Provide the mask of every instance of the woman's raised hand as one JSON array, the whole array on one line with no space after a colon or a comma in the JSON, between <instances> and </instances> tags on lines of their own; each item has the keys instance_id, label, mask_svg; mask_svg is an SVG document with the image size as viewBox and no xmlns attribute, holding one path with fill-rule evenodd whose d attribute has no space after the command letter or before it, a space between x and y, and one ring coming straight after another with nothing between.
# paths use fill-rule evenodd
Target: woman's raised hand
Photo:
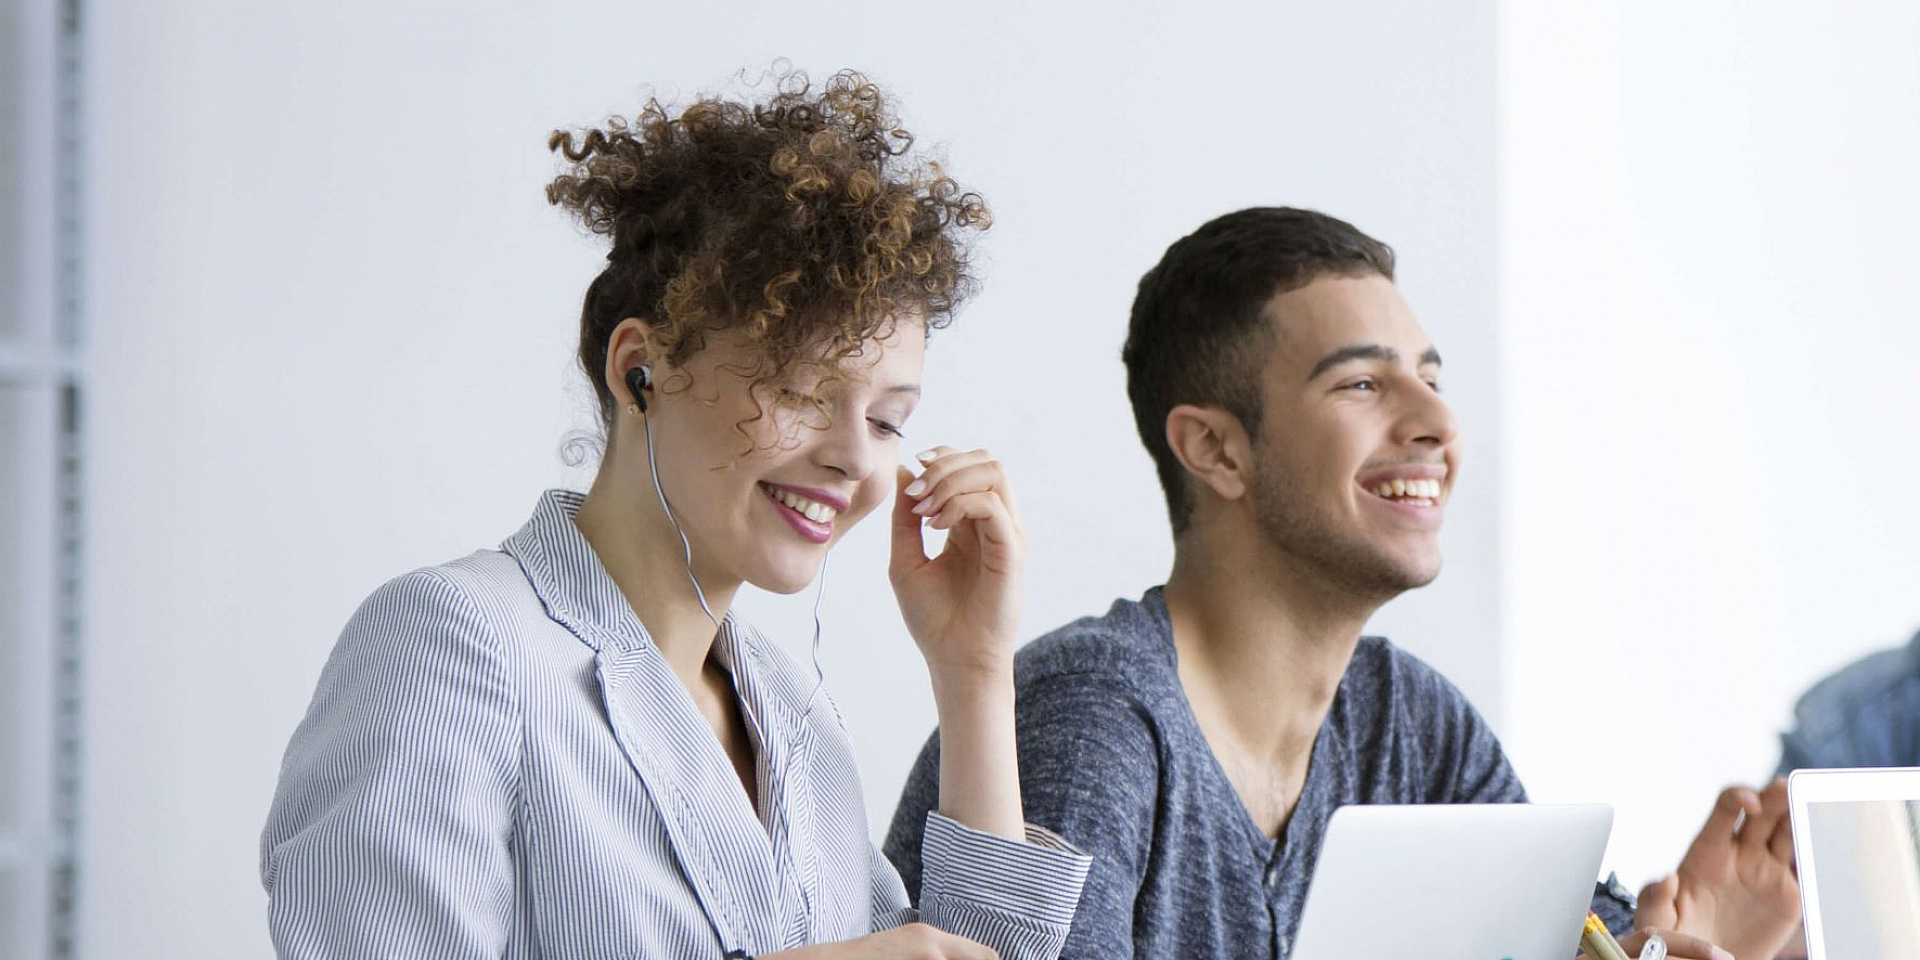
<instances>
[{"instance_id":1,"label":"woman's raised hand","mask_svg":"<svg viewBox=\"0 0 1920 960\"><path fill-rule=\"evenodd\" d=\"M907 627L937 680L952 675L997 675L1010 669L1018 626L1026 541L1003 466L985 450L961 451L942 446L920 455L926 469L917 479L904 468L898 470L893 515L890 575ZM937 558L925 555L922 521L948 532L947 542Z\"/></svg>"}]
</instances>

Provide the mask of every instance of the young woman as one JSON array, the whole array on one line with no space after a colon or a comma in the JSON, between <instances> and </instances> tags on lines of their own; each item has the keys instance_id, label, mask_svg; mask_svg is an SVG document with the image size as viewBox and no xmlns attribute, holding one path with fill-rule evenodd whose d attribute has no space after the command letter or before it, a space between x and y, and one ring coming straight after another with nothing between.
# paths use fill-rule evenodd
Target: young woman
<instances>
[{"instance_id":1,"label":"young woman","mask_svg":"<svg viewBox=\"0 0 1920 960\"><path fill-rule=\"evenodd\" d=\"M985 206L935 169L914 164L883 94L857 74L840 73L819 89L790 74L759 104L705 98L674 114L653 102L636 119L550 140L572 165L548 187L548 198L612 241L607 267L586 292L578 357L598 396L607 445L589 492L548 491L525 526L500 547L402 576L379 589L348 623L287 754L261 849L273 939L284 957L929 958L1054 957L1064 940L1089 862L1054 836L1023 823L1014 745L1012 665L1024 539L1005 474L989 453L936 447L919 455L920 475L899 467L901 432L917 401L926 334L946 322L970 283L961 232L986 226ZM891 498L892 580L906 624L928 665L944 738L940 812L927 818L919 922L897 875L871 845L848 737L817 679L728 612L743 583L787 594L808 586L845 530ZM922 552L922 524L949 531L937 558Z\"/></svg>"}]
</instances>

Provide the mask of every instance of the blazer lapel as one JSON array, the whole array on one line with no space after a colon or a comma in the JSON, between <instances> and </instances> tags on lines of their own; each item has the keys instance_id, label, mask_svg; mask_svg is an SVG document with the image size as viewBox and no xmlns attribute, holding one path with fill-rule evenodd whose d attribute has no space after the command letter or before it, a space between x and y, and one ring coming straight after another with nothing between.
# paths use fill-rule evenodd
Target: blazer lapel
<instances>
[{"instance_id":1,"label":"blazer lapel","mask_svg":"<svg viewBox=\"0 0 1920 960\"><path fill-rule=\"evenodd\" d=\"M811 773L812 734L805 717L793 707L792 692L779 690L779 671L765 659L760 640L752 630L728 616L714 650L732 676L749 724L753 727L759 747L759 772L768 837L777 866L783 917L789 918L784 946L791 948L814 942L815 904L818 850L814 828L814 794Z\"/></svg>"},{"instance_id":2,"label":"blazer lapel","mask_svg":"<svg viewBox=\"0 0 1920 960\"><path fill-rule=\"evenodd\" d=\"M751 955L778 950L785 942L788 897L768 833L755 816L724 750L572 520L584 497L568 490L548 491L526 526L503 544L503 550L515 557L549 615L595 653L597 687L615 740L662 820L676 863L726 950L744 950Z\"/></svg>"},{"instance_id":3,"label":"blazer lapel","mask_svg":"<svg viewBox=\"0 0 1920 960\"><path fill-rule=\"evenodd\" d=\"M730 763L679 682L656 651L652 647L614 652L603 649L596 657L600 690L616 740L663 819L677 862L728 949L743 948L751 954L770 952L784 944L778 873L768 835L754 816Z\"/></svg>"}]
</instances>

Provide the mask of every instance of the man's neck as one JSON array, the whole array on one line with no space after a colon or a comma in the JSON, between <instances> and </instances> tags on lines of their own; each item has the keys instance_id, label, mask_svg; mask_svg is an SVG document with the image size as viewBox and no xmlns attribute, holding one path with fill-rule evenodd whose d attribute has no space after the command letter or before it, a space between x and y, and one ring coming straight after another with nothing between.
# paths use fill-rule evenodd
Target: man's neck
<instances>
[{"instance_id":1,"label":"man's neck","mask_svg":"<svg viewBox=\"0 0 1920 960\"><path fill-rule=\"evenodd\" d=\"M602 470L575 517L575 523L671 668L690 690L705 681L704 670L717 633L693 588L683 544L661 509L648 474L633 478L609 477L611 466ZM724 581L710 575L701 579L706 602L715 617L723 617L738 590L739 581ZM694 569L699 571L699 556L694 557Z\"/></svg>"},{"instance_id":2,"label":"man's neck","mask_svg":"<svg viewBox=\"0 0 1920 960\"><path fill-rule=\"evenodd\" d=\"M1232 740L1231 748L1254 760L1287 771L1305 771L1314 743L1357 644L1359 632L1381 601L1359 597L1314 573L1293 558L1280 556L1243 536L1205 538L1192 532L1177 546L1175 567L1163 592L1173 629L1181 683L1198 717Z\"/></svg>"}]
</instances>

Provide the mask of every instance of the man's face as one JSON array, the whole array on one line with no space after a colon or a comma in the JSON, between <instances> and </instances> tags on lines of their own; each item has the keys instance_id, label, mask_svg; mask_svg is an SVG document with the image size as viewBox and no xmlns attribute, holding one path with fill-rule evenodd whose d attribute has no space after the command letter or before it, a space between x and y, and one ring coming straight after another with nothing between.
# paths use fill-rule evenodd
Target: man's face
<instances>
[{"instance_id":1,"label":"man's face","mask_svg":"<svg viewBox=\"0 0 1920 960\"><path fill-rule=\"evenodd\" d=\"M1252 438L1255 464L1249 495L1262 531L1272 546L1360 593L1391 595L1429 583L1441 569L1438 535L1458 465L1457 423L1438 393L1440 358L1391 280L1373 274L1357 277L1327 276L1272 298L1265 312L1278 329L1277 347L1263 371L1263 419L1258 435Z\"/></svg>"}]
</instances>

